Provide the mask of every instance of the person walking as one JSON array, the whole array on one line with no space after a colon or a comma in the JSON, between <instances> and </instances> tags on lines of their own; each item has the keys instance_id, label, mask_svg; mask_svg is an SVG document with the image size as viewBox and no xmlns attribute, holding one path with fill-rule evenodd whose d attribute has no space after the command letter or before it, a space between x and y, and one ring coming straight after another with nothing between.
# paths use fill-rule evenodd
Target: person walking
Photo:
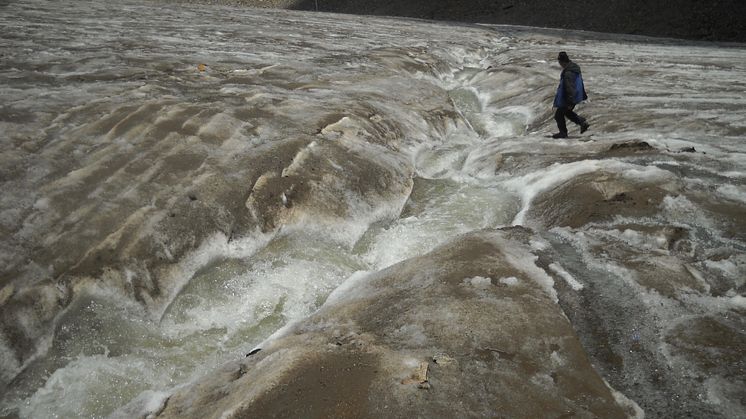
<instances>
[{"instance_id":1,"label":"person walking","mask_svg":"<svg viewBox=\"0 0 746 419\"><path fill-rule=\"evenodd\" d=\"M566 52L559 52L558 61L563 70L560 76L560 80L553 106L556 107L555 118L559 131L558 133L552 135L553 138L567 138L568 134L565 118L580 126L580 133L587 131L590 126L586 119L580 116L573 111L576 105L588 98L584 88L584 85L580 68L576 63L572 62Z\"/></svg>"}]
</instances>

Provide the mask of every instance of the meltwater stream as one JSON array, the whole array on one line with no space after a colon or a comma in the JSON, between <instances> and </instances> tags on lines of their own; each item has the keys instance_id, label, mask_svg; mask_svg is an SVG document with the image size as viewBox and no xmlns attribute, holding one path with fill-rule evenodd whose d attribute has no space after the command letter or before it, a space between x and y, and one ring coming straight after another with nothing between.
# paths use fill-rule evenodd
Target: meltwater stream
<instances>
[{"instance_id":1,"label":"meltwater stream","mask_svg":"<svg viewBox=\"0 0 746 419\"><path fill-rule=\"evenodd\" d=\"M114 6L82 0L59 4L32 0L2 4L2 109L2 257L1 414L27 418L124 416L157 412L171 392L250 352L283 327L312 315L340 285L429 252L462 234L522 224L535 233L535 254L520 263L544 268L557 289L548 291L559 302L603 378L651 416L744 417L744 313L746 173L746 48L680 45L675 42L511 28L435 24L416 21L129 1ZM582 64L592 100L580 110L591 118L592 133L560 141L545 138L552 130L550 101L559 70L552 63L558 49L566 50Z\"/></svg>"},{"instance_id":2,"label":"meltwater stream","mask_svg":"<svg viewBox=\"0 0 746 419\"><path fill-rule=\"evenodd\" d=\"M377 271L400 261L426 253L450 237L478 229L510 225L521 204L518 196L491 179L483 180L469 174L465 163L470 149L481 142L481 138L464 128L459 136L442 138L445 145L433 145L417 154L417 172L430 174L439 173L437 177L416 177L412 191L398 219L381 219L360 236L349 226L350 233L336 237L323 227L311 226L294 227L270 236L260 234L228 246L198 269L157 322L136 303L129 302L102 286L86 289L57 321L53 340L44 354L25 369L9 391L10 407L16 407L21 417L104 417L133 399L158 398L167 390L206 374L226 360L246 354L283 325L307 316L323 304L327 296L349 277Z\"/></svg>"}]
</instances>

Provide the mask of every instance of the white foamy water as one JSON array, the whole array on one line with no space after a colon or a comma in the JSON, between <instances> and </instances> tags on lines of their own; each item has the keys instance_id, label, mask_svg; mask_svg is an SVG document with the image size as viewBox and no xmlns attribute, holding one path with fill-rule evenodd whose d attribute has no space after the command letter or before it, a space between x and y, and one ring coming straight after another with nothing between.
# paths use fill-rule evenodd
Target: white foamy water
<instances>
[{"instance_id":1,"label":"white foamy water","mask_svg":"<svg viewBox=\"0 0 746 419\"><path fill-rule=\"evenodd\" d=\"M101 259L102 271L71 286L70 299L44 326L26 311L17 317L21 329L41 335L36 357L19 357L7 326L0 337L3 395L0 413L31 418L128 416L154 411L173 389L208 373L226 360L240 358L288 323L306 318L326 302L350 297L367 274L423 254L464 232L521 224L543 237L533 249L503 249L513 266L529 275L554 299L588 298L589 313L624 332L609 345L627 358L624 372L601 370L610 385L646 410L660 404L664 412L698 411L720 418L744 415L737 380L721 368L707 369L689 352L673 321L686 316L714 318L739 342L742 337L746 236L733 228L746 203L746 48L697 45L503 27L451 25L361 17L126 1L117 5L82 1L55 3L32 0L1 5L0 144L3 148L0 261L4 266L0 299L5 306L24 286L64 278L58 266L84 267L85 256L133 248L146 241L148 257L173 262L158 299L138 290L162 277L141 260L121 261L124 280L107 282L120 265ZM609 200L622 196L602 182L611 179L627 185L658 185L665 195L654 215L621 214L583 228L538 229L530 215L541 196L585 176L594 176L595 187ZM304 175L309 162L319 168L318 182L339 193L336 210L294 208L291 188L274 198L285 216L265 232L251 230L235 240L229 233L241 221L222 200L235 194L240 212L251 213L248 179ZM546 137L555 129L550 106L559 69L553 62L559 48L581 63L591 99L578 109L592 124L589 134L558 141ZM670 365L668 399L703 394L693 405L661 404L644 373L648 365ZM643 275L647 268L698 273L673 291ZM369 179L350 180L352 168L364 161L382 169L374 192L360 191ZM605 154L611 144L631 140L646 141L657 153ZM519 278L463 278L472 287L515 286ZM602 310L610 295L629 307L629 316ZM301 152L287 156L280 147L299 137L309 139ZM555 292L557 280L565 281L576 297ZM256 156L269 155L283 162L280 170ZM334 147L343 148L361 161L344 161ZM645 357L629 350L630 342L647 350ZM676 228L686 230L685 240L670 238ZM580 335L592 330L577 319ZM540 256L554 258L544 270Z\"/></svg>"}]
</instances>

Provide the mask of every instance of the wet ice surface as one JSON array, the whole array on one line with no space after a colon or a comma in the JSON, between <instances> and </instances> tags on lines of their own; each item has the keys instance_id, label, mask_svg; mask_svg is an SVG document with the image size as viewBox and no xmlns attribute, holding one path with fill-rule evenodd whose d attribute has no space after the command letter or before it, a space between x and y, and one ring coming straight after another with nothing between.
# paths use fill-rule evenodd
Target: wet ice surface
<instances>
[{"instance_id":1,"label":"wet ice surface","mask_svg":"<svg viewBox=\"0 0 746 419\"><path fill-rule=\"evenodd\" d=\"M593 37L589 35L273 11L126 2L120 4L25 2L3 4L0 73L3 195L0 207L3 324L2 351L3 414L37 417L104 417L132 400L158 400L174 387L198 378L226 360L244 355L282 326L312 314L341 283L429 251L458 234L521 223L534 229L544 244L533 249L553 282L560 303L604 379L653 417L744 417L744 279L746 275L746 49ZM552 59L563 49L582 66L592 101L578 109L593 124L589 134L559 141L545 138L554 128L549 108L559 70ZM642 140L652 147L609 152L611 144ZM514 277L494 279L515 285Z\"/></svg>"}]
</instances>

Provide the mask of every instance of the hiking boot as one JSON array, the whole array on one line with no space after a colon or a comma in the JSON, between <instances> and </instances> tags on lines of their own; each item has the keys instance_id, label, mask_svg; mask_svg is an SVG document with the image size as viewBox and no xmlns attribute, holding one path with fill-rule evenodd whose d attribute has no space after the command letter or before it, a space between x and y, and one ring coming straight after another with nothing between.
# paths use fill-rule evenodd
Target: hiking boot
<instances>
[{"instance_id":1,"label":"hiking boot","mask_svg":"<svg viewBox=\"0 0 746 419\"><path fill-rule=\"evenodd\" d=\"M559 132L561 133L556 133L552 135L552 138L557 139L563 138L567 138L568 137L567 133L565 133Z\"/></svg>"},{"instance_id":2,"label":"hiking boot","mask_svg":"<svg viewBox=\"0 0 746 419\"><path fill-rule=\"evenodd\" d=\"M590 125L589 123L585 122L583 122L580 126L580 132L581 134L585 132L589 129Z\"/></svg>"}]
</instances>

